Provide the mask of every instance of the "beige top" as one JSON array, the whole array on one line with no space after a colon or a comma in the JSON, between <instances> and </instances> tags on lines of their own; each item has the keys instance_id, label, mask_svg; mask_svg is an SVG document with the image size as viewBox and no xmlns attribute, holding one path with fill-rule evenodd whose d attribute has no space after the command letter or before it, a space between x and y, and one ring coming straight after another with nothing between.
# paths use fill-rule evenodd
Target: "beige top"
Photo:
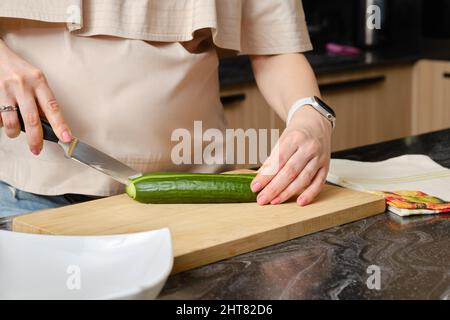
<instances>
[{"instance_id":1,"label":"beige top","mask_svg":"<svg viewBox=\"0 0 450 320\"><path fill-rule=\"evenodd\" d=\"M81 36L108 35L151 41L175 42L192 40L195 31L204 28L211 28L213 41L219 47L231 49L248 54L271 54L311 50L311 45L306 26L301 0L31 0L0 0L0 17L23 18L42 21L68 23L72 32Z\"/></svg>"},{"instance_id":2,"label":"beige top","mask_svg":"<svg viewBox=\"0 0 450 320\"><path fill-rule=\"evenodd\" d=\"M66 0L0 0L0 36L11 49L44 72L53 91L75 136L141 171L176 171L215 172L225 169L220 165L176 165L171 160L171 151L176 142L170 141L173 130L180 128L192 129L195 120L202 120L204 130L211 128L222 130L226 127L219 97L217 46L248 54L271 54L307 51L311 48L300 0ZM16 139L9 139L0 128L0 159L4 159L0 168L0 179L22 190L49 195L75 193L105 196L122 192L124 187L104 175L64 157L59 147L47 141L40 156L36 157L29 152L24 135Z\"/></svg>"}]
</instances>

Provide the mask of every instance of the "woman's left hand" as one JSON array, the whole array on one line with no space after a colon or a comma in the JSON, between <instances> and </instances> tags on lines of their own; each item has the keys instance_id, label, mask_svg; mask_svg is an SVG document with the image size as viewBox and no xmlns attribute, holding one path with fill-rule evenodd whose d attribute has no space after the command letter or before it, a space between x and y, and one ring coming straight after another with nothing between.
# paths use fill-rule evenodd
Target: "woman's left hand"
<instances>
[{"instance_id":1,"label":"woman's left hand","mask_svg":"<svg viewBox=\"0 0 450 320\"><path fill-rule=\"evenodd\" d=\"M257 203L261 205L269 204L279 204L297 195L297 203L301 206L309 204L319 193L325 182L329 167L330 157L330 147L332 127L330 122L311 106L305 106L297 111L292 118L288 126L284 131L271 153L250 185L253 192L258 192Z\"/></svg>"}]
</instances>

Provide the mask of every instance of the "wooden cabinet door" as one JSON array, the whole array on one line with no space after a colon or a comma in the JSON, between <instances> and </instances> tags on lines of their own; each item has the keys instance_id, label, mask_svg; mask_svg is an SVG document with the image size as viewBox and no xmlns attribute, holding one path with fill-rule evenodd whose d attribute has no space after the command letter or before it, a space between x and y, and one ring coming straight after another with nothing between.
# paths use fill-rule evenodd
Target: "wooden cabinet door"
<instances>
[{"instance_id":1,"label":"wooden cabinet door","mask_svg":"<svg viewBox=\"0 0 450 320\"><path fill-rule=\"evenodd\" d=\"M265 129L278 128L282 130L284 129L284 123L272 109L268 104L255 84L250 84L241 86L231 87L221 90L221 99L224 107L225 117L228 124L228 128L235 128L250 129L248 128Z\"/></svg>"},{"instance_id":2,"label":"wooden cabinet door","mask_svg":"<svg viewBox=\"0 0 450 320\"><path fill-rule=\"evenodd\" d=\"M393 67L343 73L319 77L319 82L324 100L336 111L337 123L332 140L332 150L335 151L398 138L410 135L411 129L411 123L412 67L407 65Z\"/></svg>"},{"instance_id":3,"label":"wooden cabinet door","mask_svg":"<svg viewBox=\"0 0 450 320\"><path fill-rule=\"evenodd\" d=\"M413 83L414 93L412 116L412 130L414 134L418 134L448 128L450 128L450 62L444 61L440 61L422 60L416 64L414 71Z\"/></svg>"},{"instance_id":4,"label":"wooden cabinet door","mask_svg":"<svg viewBox=\"0 0 450 320\"><path fill-rule=\"evenodd\" d=\"M411 134L412 73L412 65L397 66L325 75L318 78L324 100L337 112L337 125L332 137L332 150L335 151L403 137ZM279 128L281 133L284 128L284 123L270 107L261 94L255 84L250 84L243 86L229 87L221 91L221 95L229 128L268 128Z\"/></svg>"}]
</instances>

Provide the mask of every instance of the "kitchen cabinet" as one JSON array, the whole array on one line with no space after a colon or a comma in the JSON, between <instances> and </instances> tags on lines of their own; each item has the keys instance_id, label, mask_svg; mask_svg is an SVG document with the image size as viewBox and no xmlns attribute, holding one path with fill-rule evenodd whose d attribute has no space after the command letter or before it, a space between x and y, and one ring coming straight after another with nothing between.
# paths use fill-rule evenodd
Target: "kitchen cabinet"
<instances>
[{"instance_id":1,"label":"kitchen cabinet","mask_svg":"<svg viewBox=\"0 0 450 320\"><path fill-rule=\"evenodd\" d=\"M318 80L324 100L334 108L338 117L337 126L332 137L332 150L335 151L407 136L411 133L412 74L412 65L399 65L388 67L330 74L318 76ZM225 115L230 128L273 128L284 129L284 123L269 106L254 83L242 86L228 87L223 89L221 94L225 110Z\"/></svg>"},{"instance_id":2,"label":"kitchen cabinet","mask_svg":"<svg viewBox=\"0 0 450 320\"><path fill-rule=\"evenodd\" d=\"M444 61L421 60L416 65L414 70L413 81L414 95L412 107L412 134L418 134L443 129L450 127L450 62Z\"/></svg>"},{"instance_id":3,"label":"kitchen cabinet","mask_svg":"<svg viewBox=\"0 0 450 320\"><path fill-rule=\"evenodd\" d=\"M221 91L221 99L224 107L225 115L229 128L238 128L247 129L251 128L262 129L277 128L282 130L285 126L284 122L278 116L271 108L266 101L255 84L246 84L227 88Z\"/></svg>"},{"instance_id":4,"label":"kitchen cabinet","mask_svg":"<svg viewBox=\"0 0 450 320\"><path fill-rule=\"evenodd\" d=\"M412 96L412 65L400 65L399 66L371 69L360 71L349 72L320 76L318 80L324 100L335 109L337 117L337 125L332 138L332 149L335 151L403 137L410 135L411 130L410 115Z\"/></svg>"}]
</instances>

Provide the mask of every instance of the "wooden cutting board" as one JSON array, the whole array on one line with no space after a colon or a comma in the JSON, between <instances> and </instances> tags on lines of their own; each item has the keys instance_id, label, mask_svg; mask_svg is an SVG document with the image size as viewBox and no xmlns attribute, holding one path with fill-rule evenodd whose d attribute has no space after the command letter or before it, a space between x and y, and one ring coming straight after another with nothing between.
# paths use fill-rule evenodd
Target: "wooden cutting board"
<instances>
[{"instance_id":1,"label":"wooden cutting board","mask_svg":"<svg viewBox=\"0 0 450 320\"><path fill-rule=\"evenodd\" d=\"M333 186L327 185L312 204L301 208L294 202L277 205L259 206L255 203L221 204L143 204L135 202L125 194L55 209L46 210L15 218L13 222L13 230L19 232L60 235L98 235L131 233L151 230L167 227L171 230L173 241L174 264L173 273L186 270L308 234L384 212L386 204L381 197L371 194L353 191Z\"/></svg>"}]
</instances>

